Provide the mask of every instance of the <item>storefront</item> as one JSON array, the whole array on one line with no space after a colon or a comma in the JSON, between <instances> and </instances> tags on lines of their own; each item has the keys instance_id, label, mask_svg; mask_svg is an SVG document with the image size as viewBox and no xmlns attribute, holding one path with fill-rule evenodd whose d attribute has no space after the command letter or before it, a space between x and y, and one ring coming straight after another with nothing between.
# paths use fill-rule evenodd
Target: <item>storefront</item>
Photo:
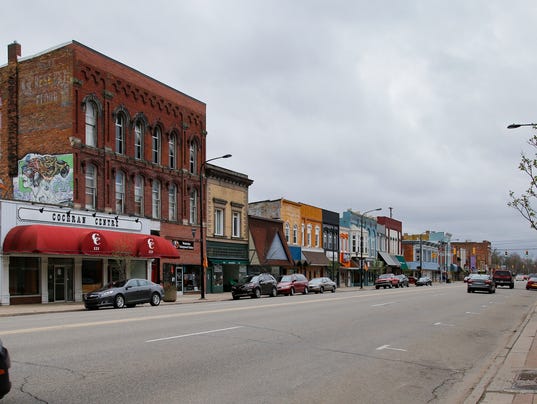
<instances>
[{"instance_id":1,"label":"storefront","mask_svg":"<svg viewBox=\"0 0 537 404\"><path fill-rule=\"evenodd\" d=\"M8 230L3 242L2 269L2 282L0 282L1 305L15 304L81 301L83 294L95 289L110 281L119 279L136 277L161 281L161 268L179 259L179 253L171 242L159 236L129 232L105 230L99 228L73 227L43 224L17 225Z\"/></svg>"}]
</instances>

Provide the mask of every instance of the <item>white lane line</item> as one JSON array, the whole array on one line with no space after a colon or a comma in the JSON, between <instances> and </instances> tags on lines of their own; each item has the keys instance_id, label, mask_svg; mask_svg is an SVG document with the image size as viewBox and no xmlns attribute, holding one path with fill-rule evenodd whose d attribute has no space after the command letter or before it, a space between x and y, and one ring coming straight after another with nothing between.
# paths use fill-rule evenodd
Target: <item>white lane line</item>
<instances>
[{"instance_id":1,"label":"white lane line","mask_svg":"<svg viewBox=\"0 0 537 404\"><path fill-rule=\"evenodd\" d=\"M384 349L400 351L406 352L408 350L399 348L393 348L389 345L382 345L384 346L377 347L376 350L384 350Z\"/></svg>"},{"instance_id":2,"label":"white lane line","mask_svg":"<svg viewBox=\"0 0 537 404\"><path fill-rule=\"evenodd\" d=\"M371 305L371 307L376 307L383 306L387 305L396 304L396 302L388 302L384 303Z\"/></svg>"},{"instance_id":3,"label":"white lane line","mask_svg":"<svg viewBox=\"0 0 537 404\"><path fill-rule=\"evenodd\" d=\"M227 328L205 331L193 333L180 335L149 340L145 341L146 342L155 342L168 340L182 338L193 336L201 335L219 332L232 330L240 328L243 328L243 326L234 326L236 327L231 327Z\"/></svg>"},{"instance_id":4,"label":"white lane line","mask_svg":"<svg viewBox=\"0 0 537 404\"><path fill-rule=\"evenodd\" d=\"M467 311L466 314L477 315L481 314L476 312L471 312Z\"/></svg>"},{"instance_id":5,"label":"white lane line","mask_svg":"<svg viewBox=\"0 0 537 404\"><path fill-rule=\"evenodd\" d=\"M453 324L449 324L440 322L433 323L434 326L446 326L450 327L454 326Z\"/></svg>"}]
</instances>

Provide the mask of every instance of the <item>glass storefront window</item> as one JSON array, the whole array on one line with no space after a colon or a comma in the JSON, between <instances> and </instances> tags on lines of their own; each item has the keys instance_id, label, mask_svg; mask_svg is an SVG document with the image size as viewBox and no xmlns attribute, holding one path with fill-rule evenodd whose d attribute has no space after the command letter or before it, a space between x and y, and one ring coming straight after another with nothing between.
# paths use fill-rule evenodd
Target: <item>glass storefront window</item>
<instances>
[{"instance_id":1,"label":"glass storefront window","mask_svg":"<svg viewBox=\"0 0 537 404\"><path fill-rule=\"evenodd\" d=\"M40 295L40 280L39 259L32 257L10 257L9 266L9 292L11 296Z\"/></svg>"}]
</instances>

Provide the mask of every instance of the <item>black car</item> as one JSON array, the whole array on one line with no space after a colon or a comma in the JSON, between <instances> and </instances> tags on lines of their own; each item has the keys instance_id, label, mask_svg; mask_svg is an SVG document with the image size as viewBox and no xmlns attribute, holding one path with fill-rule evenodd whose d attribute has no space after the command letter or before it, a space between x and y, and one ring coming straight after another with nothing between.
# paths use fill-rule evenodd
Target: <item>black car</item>
<instances>
[{"instance_id":1,"label":"black car","mask_svg":"<svg viewBox=\"0 0 537 404\"><path fill-rule=\"evenodd\" d=\"M336 290L336 283L329 278L325 277L315 278L310 280L308 284L308 290L317 293L323 293L329 290L334 294Z\"/></svg>"},{"instance_id":2,"label":"black car","mask_svg":"<svg viewBox=\"0 0 537 404\"><path fill-rule=\"evenodd\" d=\"M485 291L489 293L495 293L496 285L492 276L487 274L471 274L467 282L467 293L475 292L476 290L481 291Z\"/></svg>"},{"instance_id":3,"label":"black car","mask_svg":"<svg viewBox=\"0 0 537 404\"><path fill-rule=\"evenodd\" d=\"M9 369L11 365L9 353L7 349L3 345L0 339L0 400L9 392L11 388L11 384L9 376Z\"/></svg>"},{"instance_id":4,"label":"black car","mask_svg":"<svg viewBox=\"0 0 537 404\"><path fill-rule=\"evenodd\" d=\"M112 282L101 288L86 294L83 299L86 309L98 309L99 307L112 306L116 308L133 307L137 304L149 303L153 306L158 306L164 295L164 291L162 286L145 279L127 279L124 280Z\"/></svg>"},{"instance_id":5,"label":"black car","mask_svg":"<svg viewBox=\"0 0 537 404\"><path fill-rule=\"evenodd\" d=\"M236 300L243 296L249 296L253 298L258 298L262 295L268 295L272 297L277 297L277 281L271 274L265 273L257 275L249 275L242 278L235 284L232 287L232 297Z\"/></svg>"}]
</instances>

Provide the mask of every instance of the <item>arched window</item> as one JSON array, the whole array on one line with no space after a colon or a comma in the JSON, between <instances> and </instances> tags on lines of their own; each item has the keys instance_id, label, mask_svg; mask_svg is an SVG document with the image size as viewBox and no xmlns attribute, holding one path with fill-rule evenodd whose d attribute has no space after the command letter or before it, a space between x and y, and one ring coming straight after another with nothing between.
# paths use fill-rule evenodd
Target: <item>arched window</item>
<instances>
[{"instance_id":1,"label":"arched window","mask_svg":"<svg viewBox=\"0 0 537 404\"><path fill-rule=\"evenodd\" d=\"M298 227L295 223L295 225L293 225L293 244L298 244Z\"/></svg>"},{"instance_id":2,"label":"arched window","mask_svg":"<svg viewBox=\"0 0 537 404\"><path fill-rule=\"evenodd\" d=\"M161 154L161 131L160 127L157 126L153 131L152 138L152 162L155 164L160 164Z\"/></svg>"},{"instance_id":3,"label":"arched window","mask_svg":"<svg viewBox=\"0 0 537 404\"><path fill-rule=\"evenodd\" d=\"M115 152L121 154L125 154L125 127L126 121L125 117L123 113L117 113L115 120Z\"/></svg>"},{"instance_id":4,"label":"arched window","mask_svg":"<svg viewBox=\"0 0 537 404\"><path fill-rule=\"evenodd\" d=\"M144 212L144 180L140 175L136 175L134 181L134 213L139 216L143 216Z\"/></svg>"},{"instance_id":5,"label":"arched window","mask_svg":"<svg viewBox=\"0 0 537 404\"><path fill-rule=\"evenodd\" d=\"M85 172L85 208L94 210L96 209L97 191L97 170L95 166L91 164L87 164Z\"/></svg>"},{"instance_id":6,"label":"arched window","mask_svg":"<svg viewBox=\"0 0 537 404\"><path fill-rule=\"evenodd\" d=\"M140 160L142 160L144 156L143 143L144 131L144 127L141 121L137 121L135 124L134 133L134 147L135 149L134 154L134 158Z\"/></svg>"},{"instance_id":7,"label":"arched window","mask_svg":"<svg viewBox=\"0 0 537 404\"><path fill-rule=\"evenodd\" d=\"M168 197L169 201L168 206L168 217L170 221L177 221L177 188L175 184L171 183L169 186L168 191Z\"/></svg>"},{"instance_id":8,"label":"arched window","mask_svg":"<svg viewBox=\"0 0 537 404\"><path fill-rule=\"evenodd\" d=\"M287 221L285 224L285 238L287 243L290 243L290 225Z\"/></svg>"},{"instance_id":9,"label":"arched window","mask_svg":"<svg viewBox=\"0 0 537 404\"><path fill-rule=\"evenodd\" d=\"M176 146L177 148L176 141L176 135L175 133L171 133L169 139L169 166L172 170L177 168L176 153Z\"/></svg>"},{"instance_id":10,"label":"arched window","mask_svg":"<svg viewBox=\"0 0 537 404\"><path fill-rule=\"evenodd\" d=\"M196 174L197 168L197 147L195 143L191 141L190 146L190 152L189 172L192 174Z\"/></svg>"},{"instance_id":11,"label":"arched window","mask_svg":"<svg viewBox=\"0 0 537 404\"><path fill-rule=\"evenodd\" d=\"M189 224L198 224L197 213L198 195L197 190L193 189L190 194L190 207Z\"/></svg>"},{"instance_id":12,"label":"arched window","mask_svg":"<svg viewBox=\"0 0 537 404\"><path fill-rule=\"evenodd\" d=\"M85 142L87 146L96 147L97 145L97 113L98 109L95 103L91 101L87 101L85 104Z\"/></svg>"},{"instance_id":13,"label":"arched window","mask_svg":"<svg viewBox=\"0 0 537 404\"><path fill-rule=\"evenodd\" d=\"M116 213L125 213L125 175L123 171L117 170L115 178L115 193L116 209Z\"/></svg>"},{"instance_id":14,"label":"arched window","mask_svg":"<svg viewBox=\"0 0 537 404\"><path fill-rule=\"evenodd\" d=\"M152 183L152 217L158 219L160 218L161 214L161 188L160 183L158 180L154 179Z\"/></svg>"}]
</instances>

